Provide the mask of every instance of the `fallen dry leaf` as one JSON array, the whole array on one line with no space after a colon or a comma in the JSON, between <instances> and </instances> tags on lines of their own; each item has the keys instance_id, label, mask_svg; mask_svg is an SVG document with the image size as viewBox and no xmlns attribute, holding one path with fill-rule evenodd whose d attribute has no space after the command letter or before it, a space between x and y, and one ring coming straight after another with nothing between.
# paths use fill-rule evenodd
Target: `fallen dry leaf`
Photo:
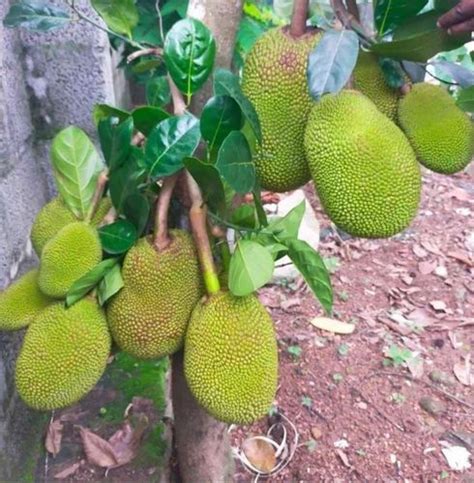
<instances>
[{"instance_id":1,"label":"fallen dry leaf","mask_svg":"<svg viewBox=\"0 0 474 483\"><path fill-rule=\"evenodd\" d=\"M81 465L81 463L77 462L68 467L54 475L55 480L56 479L65 479L73 475L74 475Z\"/></svg>"},{"instance_id":2,"label":"fallen dry leaf","mask_svg":"<svg viewBox=\"0 0 474 483\"><path fill-rule=\"evenodd\" d=\"M423 327L426 327L434 323L434 320L426 309L421 308L417 308L408 314L407 318L412 321L416 324Z\"/></svg>"},{"instance_id":3,"label":"fallen dry leaf","mask_svg":"<svg viewBox=\"0 0 474 483\"><path fill-rule=\"evenodd\" d=\"M59 420L52 421L49 425L45 441L45 447L47 451L55 457L60 451L62 438L63 426L62 422L58 419Z\"/></svg>"},{"instance_id":4,"label":"fallen dry leaf","mask_svg":"<svg viewBox=\"0 0 474 483\"><path fill-rule=\"evenodd\" d=\"M443 256L443 254L437 246L432 243L428 241L422 241L421 244L422 247L429 252L436 255Z\"/></svg>"},{"instance_id":5,"label":"fallen dry leaf","mask_svg":"<svg viewBox=\"0 0 474 483\"><path fill-rule=\"evenodd\" d=\"M349 334L353 333L356 325L324 317L316 317L309 322L314 326L322 330L338 334Z\"/></svg>"},{"instance_id":6,"label":"fallen dry leaf","mask_svg":"<svg viewBox=\"0 0 474 483\"><path fill-rule=\"evenodd\" d=\"M457 251L452 251L447 253L448 257L455 259L465 264L470 267L474 267L474 263L471 259L465 252Z\"/></svg>"},{"instance_id":7,"label":"fallen dry leaf","mask_svg":"<svg viewBox=\"0 0 474 483\"><path fill-rule=\"evenodd\" d=\"M102 467L111 468L117 465L117 461L115 457L114 450L110 443L86 428L80 427L80 433L85 453L89 463Z\"/></svg>"},{"instance_id":8,"label":"fallen dry leaf","mask_svg":"<svg viewBox=\"0 0 474 483\"><path fill-rule=\"evenodd\" d=\"M471 368L471 355L469 354L465 359L464 363L456 363L453 367L453 371L456 377L462 384L466 386L470 386L474 385L474 374Z\"/></svg>"},{"instance_id":9,"label":"fallen dry leaf","mask_svg":"<svg viewBox=\"0 0 474 483\"><path fill-rule=\"evenodd\" d=\"M438 264L439 263L435 260L431 261L427 261L419 262L418 265L418 270L422 275L426 275L430 274L437 268Z\"/></svg>"},{"instance_id":10,"label":"fallen dry leaf","mask_svg":"<svg viewBox=\"0 0 474 483\"><path fill-rule=\"evenodd\" d=\"M276 467L276 458L275 449L272 444L271 444L261 437L252 437L245 440L242 445L242 449L249 462L258 470L263 473L269 473Z\"/></svg>"}]
</instances>

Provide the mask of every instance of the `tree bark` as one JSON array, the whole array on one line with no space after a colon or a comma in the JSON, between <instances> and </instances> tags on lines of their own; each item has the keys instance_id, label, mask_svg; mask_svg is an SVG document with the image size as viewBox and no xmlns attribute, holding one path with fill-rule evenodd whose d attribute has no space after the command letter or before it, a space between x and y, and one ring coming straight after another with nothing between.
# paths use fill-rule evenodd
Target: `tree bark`
<instances>
[{"instance_id":1,"label":"tree bark","mask_svg":"<svg viewBox=\"0 0 474 483\"><path fill-rule=\"evenodd\" d=\"M190 392L184 376L183 365L183 355L181 351L172 357L172 389L175 429L175 438L181 479L185 483L220 483L232 481L234 468L229 439L227 431L229 426L214 419L201 408ZM236 34L241 16L243 0L224 1L220 0L190 0L188 10L188 16L201 20L212 31L217 43L216 67L230 68L232 60ZM200 92L193 97L191 109L195 114L199 114L207 100L212 96L212 82L210 79Z\"/></svg>"}]
</instances>

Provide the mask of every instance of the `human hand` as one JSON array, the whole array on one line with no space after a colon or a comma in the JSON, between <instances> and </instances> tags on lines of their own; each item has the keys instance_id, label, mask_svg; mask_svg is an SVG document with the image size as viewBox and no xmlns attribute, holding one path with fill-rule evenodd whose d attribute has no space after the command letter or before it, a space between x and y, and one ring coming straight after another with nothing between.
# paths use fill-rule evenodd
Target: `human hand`
<instances>
[{"instance_id":1,"label":"human hand","mask_svg":"<svg viewBox=\"0 0 474 483\"><path fill-rule=\"evenodd\" d=\"M438 19L438 26L448 31L449 35L457 35L474 31L474 0L461 0L457 5Z\"/></svg>"}]
</instances>

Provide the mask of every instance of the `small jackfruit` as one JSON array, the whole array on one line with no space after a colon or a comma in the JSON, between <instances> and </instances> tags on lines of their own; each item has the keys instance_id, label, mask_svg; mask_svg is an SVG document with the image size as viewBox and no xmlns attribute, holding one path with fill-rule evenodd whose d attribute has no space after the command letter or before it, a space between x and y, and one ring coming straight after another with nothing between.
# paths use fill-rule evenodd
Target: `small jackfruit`
<instances>
[{"instance_id":1,"label":"small jackfruit","mask_svg":"<svg viewBox=\"0 0 474 483\"><path fill-rule=\"evenodd\" d=\"M39 212L32 227L31 235L31 239L33 247L38 256L41 256L42 251L47 242L51 239L65 226L70 223L78 221L72 212L68 208L60 196L58 196L45 205ZM91 222L92 226L98 226L111 207L111 199L105 196L100 202Z\"/></svg>"},{"instance_id":2,"label":"small jackfruit","mask_svg":"<svg viewBox=\"0 0 474 483\"><path fill-rule=\"evenodd\" d=\"M64 298L74 282L86 274L102 260L102 250L100 240L96 229L84 222L74 222L63 227L46 245L43 250L40 264L38 284L42 292L51 297L58 298Z\"/></svg>"},{"instance_id":3,"label":"small jackfruit","mask_svg":"<svg viewBox=\"0 0 474 483\"><path fill-rule=\"evenodd\" d=\"M414 84L411 91L400 101L399 110L399 122L416 153L420 162L432 171L445 174L452 174L463 170L470 162L474 154L474 130L469 116L457 107L454 100L444 88L426 83Z\"/></svg>"},{"instance_id":4,"label":"small jackfruit","mask_svg":"<svg viewBox=\"0 0 474 483\"><path fill-rule=\"evenodd\" d=\"M420 169L414 152L404 134L392 121L382 114L370 100L359 92L347 90L337 95L326 95L312 110L306 130L305 143L308 160L318 195L325 211L336 225L351 235L368 238L390 237L406 228L416 214L420 199L421 181Z\"/></svg>"},{"instance_id":5,"label":"small jackfruit","mask_svg":"<svg viewBox=\"0 0 474 483\"><path fill-rule=\"evenodd\" d=\"M173 353L181 348L187 326L192 310L202 294L202 282L195 248L191 235L181 230L170 230L171 243L167 248L157 252L149 238L142 238L126 255L122 271L124 287L108 304L107 315L111 332L115 341L122 350L138 358L145 359L159 358Z\"/></svg>"},{"instance_id":6,"label":"small jackfruit","mask_svg":"<svg viewBox=\"0 0 474 483\"><path fill-rule=\"evenodd\" d=\"M243 72L242 88L244 93L254 105L260 121L263 141L255 156L255 163L260 183L263 188L278 192L283 192L295 189L305 184L310 178L303 147L304 129L312 104L312 100L308 90L306 73L309 54L321 38L321 34L314 29L298 39L291 37L287 28L275 28L264 34L255 44L245 61Z\"/></svg>"},{"instance_id":7,"label":"small jackfruit","mask_svg":"<svg viewBox=\"0 0 474 483\"><path fill-rule=\"evenodd\" d=\"M184 354L184 371L189 388L200 405L216 418L227 423L248 424L262 417L269 409L275 396L278 376L278 358L277 345L272 321L266 310L255 296L236 297L226 291L199 303L193 312L186 336Z\"/></svg>"},{"instance_id":8,"label":"small jackfruit","mask_svg":"<svg viewBox=\"0 0 474 483\"><path fill-rule=\"evenodd\" d=\"M38 314L50 304L52 300L40 291L38 285L38 269L33 269L17 280L4 291L0 293L0 330L8 331L21 329L29 325Z\"/></svg>"},{"instance_id":9,"label":"small jackfruit","mask_svg":"<svg viewBox=\"0 0 474 483\"><path fill-rule=\"evenodd\" d=\"M16 387L23 401L29 406L38 410L53 410L71 405L87 394L99 380L105 370L111 347L111 340L103 310L92 299L83 299L68 309L61 303L55 303L43 311L28 329L16 365Z\"/></svg>"},{"instance_id":10,"label":"small jackfruit","mask_svg":"<svg viewBox=\"0 0 474 483\"><path fill-rule=\"evenodd\" d=\"M381 112L394 121L396 121L397 117L398 102L401 96L399 91L390 87L387 83L381 67L378 61L378 57L371 53L361 51L355 68L353 72L354 88L368 97L377 107Z\"/></svg>"}]
</instances>

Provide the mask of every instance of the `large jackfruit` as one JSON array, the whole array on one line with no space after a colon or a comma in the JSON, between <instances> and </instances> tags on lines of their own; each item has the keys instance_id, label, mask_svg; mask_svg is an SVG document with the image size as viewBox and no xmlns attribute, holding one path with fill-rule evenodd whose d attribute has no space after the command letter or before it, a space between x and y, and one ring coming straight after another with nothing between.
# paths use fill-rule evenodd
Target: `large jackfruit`
<instances>
[{"instance_id":1,"label":"large jackfruit","mask_svg":"<svg viewBox=\"0 0 474 483\"><path fill-rule=\"evenodd\" d=\"M254 296L237 297L227 292L212 296L207 300L199 303L193 312L185 339L184 362L185 375L189 388L200 405L216 418L228 423L248 424L260 418L269 410L276 393L278 370L278 358L277 345L272 321L266 310Z\"/></svg>"},{"instance_id":2,"label":"large jackfruit","mask_svg":"<svg viewBox=\"0 0 474 483\"><path fill-rule=\"evenodd\" d=\"M33 269L17 280L4 291L0 293L0 330L17 330L28 326L38 314L50 304L52 300L40 291L38 285L38 269Z\"/></svg>"},{"instance_id":3,"label":"large jackfruit","mask_svg":"<svg viewBox=\"0 0 474 483\"><path fill-rule=\"evenodd\" d=\"M291 37L287 28L276 28L265 33L255 44L245 61L243 72L242 90L253 104L258 114L262 130L263 142L255 157L256 167L261 185L265 189L278 192L284 192L300 187L310 180L310 175L305 158L303 145L304 129L312 103L308 89L306 72L309 53L320 40L321 34L314 30L297 39Z\"/></svg>"},{"instance_id":4,"label":"large jackfruit","mask_svg":"<svg viewBox=\"0 0 474 483\"><path fill-rule=\"evenodd\" d=\"M22 348L16 364L16 386L21 397L28 406L39 410L51 410L71 405L87 394L99 380L105 369L111 346L111 341L105 316L101 308L92 299L83 299L68 309L61 303L56 303L44 310L27 330Z\"/></svg>"},{"instance_id":5,"label":"large jackfruit","mask_svg":"<svg viewBox=\"0 0 474 483\"><path fill-rule=\"evenodd\" d=\"M381 112L394 121L396 121L397 117L398 102L401 96L399 91L390 87L385 79L382 69L378 61L378 57L371 53L360 51L357 63L353 73L354 87L368 97L377 107Z\"/></svg>"},{"instance_id":6,"label":"large jackfruit","mask_svg":"<svg viewBox=\"0 0 474 483\"><path fill-rule=\"evenodd\" d=\"M74 282L86 274L102 260L102 250L100 240L96 229L84 222L74 222L63 227L46 245L43 250L40 264L38 284L42 292L51 297L58 298L64 298Z\"/></svg>"},{"instance_id":7,"label":"large jackfruit","mask_svg":"<svg viewBox=\"0 0 474 483\"><path fill-rule=\"evenodd\" d=\"M122 272L125 287L108 303L107 314L111 332L115 341L121 349L138 358L146 359L159 358L173 353L180 349L192 310L202 294L202 282L194 244L190 234L180 230L170 230L171 244L164 250L157 252L149 238L142 238L126 255Z\"/></svg>"},{"instance_id":8,"label":"large jackfruit","mask_svg":"<svg viewBox=\"0 0 474 483\"><path fill-rule=\"evenodd\" d=\"M406 228L416 214L420 198L421 182L420 169L414 152L401 130L377 109L369 99L360 93L348 90L336 95L326 95L312 110L306 130L305 143L308 160L319 198L330 219L343 230L352 235L369 238L389 237Z\"/></svg>"},{"instance_id":9,"label":"large jackfruit","mask_svg":"<svg viewBox=\"0 0 474 483\"><path fill-rule=\"evenodd\" d=\"M474 154L474 131L469 116L457 107L454 100L444 88L426 83L414 84L413 89L401 100L399 107L399 122L415 151L420 162L432 171L445 174L452 174L463 170L470 162Z\"/></svg>"},{"instance_id":10,"label":"large jackfruit","mask_svg":"<svg viewBox=\"0 0 474 483\"><path fill-rule=\"evenodd\" d=\"M32 227L31 235L31 239L33 247L38 256L41 256L42 251L47 242L51 239L65 226L70 223L78 221L72 212L68 208L60 196L58 196L45 205L39 212ZM101 201L90 223L94 226L98 226L111 207L111 199L105 196Z\"/></svg>"}]
</instances>

